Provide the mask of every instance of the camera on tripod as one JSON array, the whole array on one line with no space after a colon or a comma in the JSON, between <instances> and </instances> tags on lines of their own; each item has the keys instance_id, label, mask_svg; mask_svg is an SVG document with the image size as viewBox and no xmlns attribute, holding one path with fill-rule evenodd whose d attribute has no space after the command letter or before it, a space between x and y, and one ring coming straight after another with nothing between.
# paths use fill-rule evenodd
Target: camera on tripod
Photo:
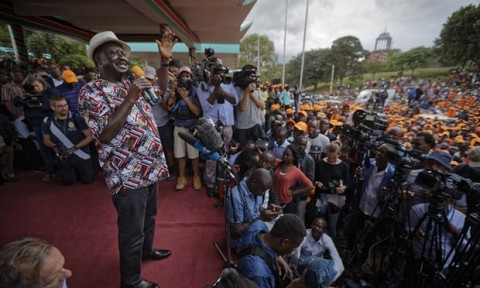
<instances>
[{"instance_id":1,"label":"camera on tripod","mask_svg":"<svg viewBox=\"0 0 480 288\"><path fill-rule=\"evenodd\" d=\"M450 199L459 200L464 194L469 193L474 189L478 194L478 186L471 186L472 182L469 180L457 174L445 173L435 170L424 170L419 173L415 180L415 184L419 185L424 188L430 191L432 195L440 198L441 199Z\"/></svg>"}]
</instances>

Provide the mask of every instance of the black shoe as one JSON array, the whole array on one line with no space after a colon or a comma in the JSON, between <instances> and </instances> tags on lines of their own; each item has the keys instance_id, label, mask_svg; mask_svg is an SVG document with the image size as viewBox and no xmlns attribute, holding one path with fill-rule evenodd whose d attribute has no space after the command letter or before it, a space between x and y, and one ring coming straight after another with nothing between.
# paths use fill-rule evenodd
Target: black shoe
<instances>
[{"instance_id":1,"label":"black shoe","mask_svg":"<svg viewBox=\"0 0 480 288\"><path fill-rule=\"evenodd\" d=\"M148 254L144 255L143 254L142 260L161 260L167 258L171 255L171 251L169 250L158 249L154 249L153 251Z\"/></svg>"},{"instance_id":2,"label":"black shoe","mask_svg":"<svg viewBox=\"0 0 480 288\"><path fill-rule=\"evenodd\" d=\"M206 189L208 197L214 197L215 194L217 194L214 187L207 187L207 189Z\"/></svg>"},{"instance_id":3,"label":"black shoe","mask_svg":"<svg viewBox=\"0 0 480 288\"><path fill-rule=\"evenodd\" d=\"M122 284L122 288L159 288L160 286L158 284L144 279L139 284L135 285L131 285L123 286Z\"/></svg>"}]
</instances>

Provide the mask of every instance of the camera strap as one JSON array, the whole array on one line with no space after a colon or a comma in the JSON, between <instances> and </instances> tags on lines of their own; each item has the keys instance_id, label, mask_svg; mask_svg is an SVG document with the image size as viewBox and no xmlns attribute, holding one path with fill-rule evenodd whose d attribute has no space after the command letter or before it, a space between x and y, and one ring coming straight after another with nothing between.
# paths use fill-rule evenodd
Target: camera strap
<instances>
[{"instance_id":1,"label":"camera strap","mask_svg":"<svg viewBox=\"0 0 480 288\"><path fill-rule=\"evenodd\" d=\"M52 134L54 136L61 142L64 147L69 147L71 148L75 146L67 137L59 128L54 124L51 117L55 117L56 116L52 116L47 119L51 122L49 127ZM82 150L78 149L73 152L73 153L80 158L84 160L86 160L90 159L90 155L86 153ZM74 122L75 122L73 118L76 115L72 115L70 111L69 113L69 117L64 121L69 121L70 119Z\"/></svg>"}]
</instances>

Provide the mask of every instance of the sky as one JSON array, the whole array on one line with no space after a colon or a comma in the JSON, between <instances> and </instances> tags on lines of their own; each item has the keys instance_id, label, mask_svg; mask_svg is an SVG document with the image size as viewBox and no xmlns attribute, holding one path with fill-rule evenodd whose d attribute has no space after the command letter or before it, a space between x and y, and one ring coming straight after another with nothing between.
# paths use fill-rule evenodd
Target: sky
<instances>
[{"instance_id":1,"label":"sky","mask_svg":"<svg viewBox=\"0 0 480 288\"><path fill-rule=\"evenodd\" d=\"M374 49L376 38L386 30L393 39L392 47L404 51L420 46L431 47L438 36L449 16L462 7L472 4L478 5L479 1L467 0L310 0L305 48L306 51L319 48L329 48L334 40L349 35L357 37L362 44L363 48L370 51ZM283 54L286 0L258 0L245 21L252 21L253 23L246 35L257 33L268 36L274 43L279 62L283 64ZM301 53L304 33L305 15L307 0L288 0L287 29L287 40L285 57L287 62L294 56Z\"/></svg>"}]
</instances>

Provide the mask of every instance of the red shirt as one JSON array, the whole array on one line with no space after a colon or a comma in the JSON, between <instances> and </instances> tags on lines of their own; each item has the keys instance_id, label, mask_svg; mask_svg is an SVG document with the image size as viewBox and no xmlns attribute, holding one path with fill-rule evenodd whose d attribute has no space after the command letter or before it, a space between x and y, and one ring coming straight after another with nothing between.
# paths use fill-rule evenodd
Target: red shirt
<instances>
[{"instance_id":1,"label":"red shirt","mask_svg":"<svg viewBox=\"0 0 480 288\"><path fill-rule=\"evenodd\" d=\"M275 182L274 186L280 202L282 204L289 204L292 200L292 196L288 195L288 191L292 185L298 182L302 183L306 186L310 186L313 185L310 179L309 179L298 167L294 166L286 173L281 172L279 167L275 171Z\"/></svg>"}]
</instances>

